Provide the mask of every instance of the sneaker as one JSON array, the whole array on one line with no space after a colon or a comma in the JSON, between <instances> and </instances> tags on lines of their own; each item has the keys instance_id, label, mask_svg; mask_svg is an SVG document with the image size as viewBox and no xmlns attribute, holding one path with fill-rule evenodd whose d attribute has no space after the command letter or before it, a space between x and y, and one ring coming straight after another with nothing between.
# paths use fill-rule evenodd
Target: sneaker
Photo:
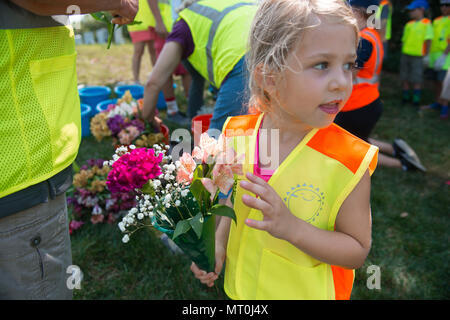
<instances>
[{"instance_id":1,"label":"sneaker","mask_svg":"<svg viewBox=\"0 0 450 320\"><path fill-rule=\"evenodd\" d=\"M400 153L400 160L402 164L402 167L404 171L409 171L413 170L418 169L424 172L426 172L426 168L416 159L405 153Z\"/></svg>"},{"instance_id":2,"label":"sneaker","mask_svg":"<svg viewBox=\"0 0 450 320\"><path fill-rule=\"evenodd\" d=\"M422 110L438 110L442 107L441 106L439 103L435 102L432 103L428 105L424 105L419 108Z\"/></svg>"},{"instance_id":3,"label":"sneaker","mask_svg":"<svg viewBox=\"0 0 450 320\"><path fill-rule=\"evenodd\" d=\"M448 106L442 106L440 112L440 118L443 119L447 119L448 117Z\"/></svg>"},{"instance_id":4,"label":"sneaker","mask_svg":"<svg viewBox=\"0 0 450 320\"><path fill-rule=\"evenodd\" d=\"M182 115L180 112L176 112L176 113L171 115L167 115L167 116L166 120L177 124L185 127L190 126L191 122L191 119L187 117Z\"/></svg>"},{"instance_id":5,"label":"sneaker","mask_svg":"<svg viewBox=\"0 0 450 320\"><path fill-rule=\"evenodd\" d=\"M418 169L426 173L426 168L422 165L416 153L404 140L400 139L395 139L393 143L394 153L395 157L399 158L402 163L403 168L405 171L413 169Z\"/></svg>"}]
</instances>

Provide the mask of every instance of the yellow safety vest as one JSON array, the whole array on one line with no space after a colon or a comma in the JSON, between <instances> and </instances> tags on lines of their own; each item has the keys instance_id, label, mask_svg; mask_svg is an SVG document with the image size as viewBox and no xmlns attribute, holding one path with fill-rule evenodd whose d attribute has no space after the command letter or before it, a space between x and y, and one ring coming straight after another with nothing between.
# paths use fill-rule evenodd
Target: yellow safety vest
<instances>
[{"instance_id":1,"label":"yellow safety vest","mask_svg":"<svg viewBox=\"0 0 450 320\"><path fill-rule=\"evenodd\" d=\"M238 223L231 222L227 251L224 289L231 299L349 299L354 279L354 271L326 264L306 254L288 242L271 236L268 232L247 227L244 222L246 218L262 220L263 216L260 211L245 206L242 202L242 196L248 192L241 188L238 183L234 206ZM336 218L342 204L368 169L371 175L376 167L378 148L368 144L349 133L335 124L331 124L328 128L311 130L276 170L268 182L284 201L289 210L297 217L323 230L334 231ZM263 114L231 117L226 120L223 131L226 136L233 137L231 144L239 154L246 153L244 172L253 172L256 138Z\"/></svg>"},{"instance_id":2,"label":"yellow safety vest","mask_svg":"<svg viewBox=\"0 0 450 320\"><path fill-rule=\"evenodd\" d=\"M148 3L148 0L139 0L139 9L136 15L135 20L135 21L139 21L143 22L141 24L131 25L127 26L128 31L130 32L148 30L149 27L154 27L155 25L155 20Z\"/></svg>"},{"instance_id":3,"label":"yellow safety vest","mask_svg":"<svg viewBox=\"0 0 450 320\"><path fill-rule=\"evenodd\" d=\"M207 80L216 88L220 87L227 74L231 71L238 61L245 55L247 48L247 39L251 23L257 8L254 1L250 0L205 0L193 4L180 12L179 16L187 23L191 31L195 47L193 52L188 58L193 67Z\"/></svg>"},{"instance_id":4,"label":"yellow safety vest","mask_svg":"<svg viewBox=\"0 0 450 320\"><path fill-rule=\"evenodd\" d=\"M158 5L163 22L168 32L171 32L173 27L173 22L172 14L171 1L169 0L158 0Z\"/></svg>"},{"instance_id":5,"label":"yellow safety vest","mask_svg":"<svg viewBox=\"0 0 450 320\"><path fill-rule=\"evenodd\" d=\"M433 30L432 25L430 20L426 18L418 21L414 20L410 21L405 25L404 32L402 38L402 53L413 56L423 56L425 53L425 41L433 39Z\"/></svg>"},{"instance_id":6,"label":"yellow safety vest","mask_svg":"<svg viewBox=\"0 0 450 320\"><path fill-rule=\"evenodd\" d=\"M380 4L376 14L377 19L381 19L381 15L382 11L385 6L388 6L388 17L386 23L385 40L389 40L391 39L392 19L392 14L393 10L392 5L390 2L391 1L383 0Z\"/></svg>"},{"instance_id":7,"label":"yellow safety vest","mask_svg":"<svg viewBox=\"0 0 450 320\"><path fill-rule=\"evenodd\" d=\"M450 18L447 16L442 16L437 18L433 22L433 28L434 36L431 44L430 53L430 60L429 67L433 68L436 60L443 54L447 47L450 42ZM450 63L450 53L447 57L445 65L443 66L443 70L448 70Z\"/></svg>"},{"instance_id":8,"label":"yellow safety vest","mask_svg":"<svg viewBox=\"0 0 450 320\"><path fill-rule=\"evenodd\" d=\"M0 141L0 198L48 179L66 168L75 160L81 139L81 127L80 102L77 88L76 55L73 29L69 26L57 23L50 17L43 17L34 15L10 4L6 4L2 1L0 9L8 20L0 19Z\"/></svg>"}]
</instances>

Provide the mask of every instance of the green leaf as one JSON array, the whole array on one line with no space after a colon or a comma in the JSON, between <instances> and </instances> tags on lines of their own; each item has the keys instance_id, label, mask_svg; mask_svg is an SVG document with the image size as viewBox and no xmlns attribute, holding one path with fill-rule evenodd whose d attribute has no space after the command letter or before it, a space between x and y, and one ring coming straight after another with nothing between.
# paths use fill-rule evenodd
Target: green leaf
<instances>
[{"instance_id":1,"label":"green leaf","mask_svg":"<svg viewBox=\"0 0 450 320\"><path fill-rule=\"evenodd\" d=\"M110 48L112 41L114 33L116 26L116 24L109 24L108 26L108 30L109 34L108 41L107 49L111 49Z\"/></svg>"},{"instance_id":2,"label":"green leaf","mask_svg":"<svg viewBox=\"0 0 450 320\"><path fill-rule=\"evenodd\" d=\"M236 224L236 216L234 211L235 210L225 205L219 204L215 204L217 205L212 206L210 210L208 211L212 214L220 215L221 216L225 216L233 219L235 222Z\"/></svg>"},{"instance_id":3,"label":"green leaf","mask_svg":"<svg viewBox=\"0 0 450 320\"><path fill-rule=\"evenodd\" d=\"M191 226L188 220L180 220L177 224L175 229L174 232L172 239L173 240L179 236L185 233L190 230Z\"/></svg>"},{"instance_id":4,"label":"green leaf","mask_svg":"<svg viewBox=\"0 0 450 320\"><path fill-rule=\"evenodd\" d=\"M111 24L110 20L108 18L104 12L97 12L95 13L91 13L91 15L95 20L109 24Z\"/></svg>"},{"instance_id":5,"label":"green leaf","mask_svg":"<svg viewBox=\"0 0 450 320\"><path fill-rule=\"evenodd\" d=\"M155 196L155 192L153 186L151 185L151 181L149 181L141 188L143 189L141 189L143 193L148 194L154 197Z\"/></svg>"},{"instance_id":6,"label":"green leaf","mask_svg":"<svg viewBox=\"0 0 450 320\"><path fill-rule=\"evenodd\" d=\"M79 173L80 169L80 168L76 162L75 160L72 164L73 170L75 173Z\"/></svg>"},{"instance_id":7,"label":"green leaf","mask_svg":"<svg viewBox=\"0 0 450 320\"><path fill-rule=\"evenodd\" d=\"M132 22L126 25L137 25L142 24L142 21L136 21L136 20Z\"/></svg>"},{"instance_id":8,"label":"green leaf","mask_svg":"<svg viewBox=\"0 0 450 320\"><path fill-rule=\"evenodd\" d=\"M193 176L193 181L205 177L203 171L203 167L202 165L198 165L194 171Z\"/></svg>"},{"instance_id":9,"label":"green leaf","mask_svg":"<svg viewBox=\"0 0 450 320\"><path fill-rule=\"evenodd\" d=\"M198 201L202 200L201 199L201 194L204 188L202 183L200 179L193 180L189 189L190 189L190 191L197 200Z\"/></svg>"},{"instance_id":10,"label":"green leaf","mask_svg":"<svg viewBox=\"0 0 450 320\"><path fill-rule=\"evenodd\" d=\"M201 238L203 228L204 218L201 212L199 212L199 213L189 220L189 222L196 234L199 239Z\"/></svg>"}]
</instances>

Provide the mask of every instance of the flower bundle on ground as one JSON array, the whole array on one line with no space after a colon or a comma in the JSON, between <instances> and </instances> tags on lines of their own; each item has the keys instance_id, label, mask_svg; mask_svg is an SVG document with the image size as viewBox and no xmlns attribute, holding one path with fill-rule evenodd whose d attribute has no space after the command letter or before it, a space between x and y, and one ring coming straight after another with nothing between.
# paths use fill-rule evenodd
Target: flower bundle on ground
<instances>
[{"instance_id":1,"label":"flower bundle on ground","mask_svg":"<svg viewBox=\"0 0 450 320\"><path fill-rule=\"evenodd\" d=\"M90 128L92 133L98 142L107 137L112 137L113 141L113 145L129 145L134 144L141 147L150 147L156 143L161 143L164 139L164 135L157 130L154 130L149 122L143 120L140 111L142 107L142 100L138 101L134 100L130 91L126 91L122 98L118 99L117 104L110 104L107 109L97 114L91 119Z\"/></svg>"},{"instance_id":2,"label":"flower bundle on ground","mask_svg":"<svg viewBox=\"0 0 450 320\"><path fill-rule=\"evenodd\" d=\"M120 216L120 215L136 205L135 196L132 192L117 192L111 193L106 187L106 179L111 169L108 165L104 165L105 160L99 159L89 159L74 176L73 181L73 190L72 195L68 196L67 201L69 207L72 214L69 225L69 230L70 234L81 227L84 223L91 222L92 224L103 223L114 223Z\"/></svg>"},{"instance_id":3,"label":"flower bundle on ground","mask_svg":"<svg viewBox=\"0 0 450 320\"><path fill-rule=\"evenodd\" d=\"M117 149L115 154L109 164L112 168L108 175L107 186L111 191L136 192L137 206L132 208L117 225L124 234L122 241L126 243L130 240L130 236L139 229L152 226L168 235L199 267L209 271L214 271L215 225L215 216L226 216L236 220L234 209L218 203L219 191L225 194L234 193L237 175L242 175L242 157L237 157L233 149L227 147L226 139L222 136L217 140L205 133L200 136L200 145L194 148L192 154L185 152L179 160L174 162L168 152L169 146L162 147L156 144L151 149L134 147Z\"/></svg>"}]
</instances>

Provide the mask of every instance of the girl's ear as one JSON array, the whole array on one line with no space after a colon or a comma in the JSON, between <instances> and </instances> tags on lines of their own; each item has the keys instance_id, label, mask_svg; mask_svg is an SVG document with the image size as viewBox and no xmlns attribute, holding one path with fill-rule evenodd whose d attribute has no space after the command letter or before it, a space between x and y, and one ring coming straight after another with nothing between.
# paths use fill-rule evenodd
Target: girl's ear
<instances>
[{"instance_id":1,"label":"girl's ear","mask_svg":"<svg viewBox=\"0 0 450 320\"><path fill-rule=\"evenodd\" d=\"M276 83L275 76L269 71L261 64L260 64L255 68L254 73L254 78L257 85L264 93L264 94L269 100L270 102L270 96L274 96L276 92ZM266 96L268 95L269 97Z\"/></svg>"}]
</instances>

